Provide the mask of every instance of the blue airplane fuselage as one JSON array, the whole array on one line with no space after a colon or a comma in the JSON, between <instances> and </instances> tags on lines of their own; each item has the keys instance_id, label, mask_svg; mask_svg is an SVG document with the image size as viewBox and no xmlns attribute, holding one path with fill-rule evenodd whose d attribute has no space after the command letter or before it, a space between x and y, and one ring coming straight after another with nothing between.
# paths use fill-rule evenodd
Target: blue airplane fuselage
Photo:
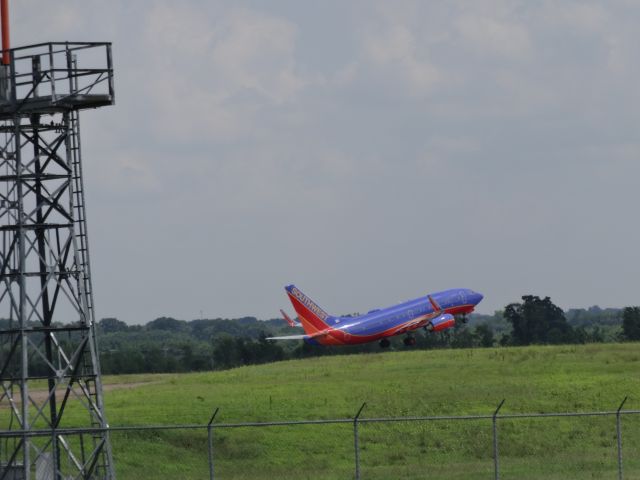
<instances>
[{"instance_id":1,"label":"blue airplane fuselage","mask_svg":"<svg viewBox=\"0 0 640 480\"><path fill-rule=\"evenodd\" d=\"M469 289L452 289L438 292L401 303L387 308L371 311L364 315L352 316L331 316L319 307L293 284L285 287L306 334L303 339L309 344L339 345L364 343L409 332L422 327L432 331L438 331L453 327L455 323L453 315L465 315L472 312L476 306L483 298L482 294Z\"/></svg>"}]
</instances>

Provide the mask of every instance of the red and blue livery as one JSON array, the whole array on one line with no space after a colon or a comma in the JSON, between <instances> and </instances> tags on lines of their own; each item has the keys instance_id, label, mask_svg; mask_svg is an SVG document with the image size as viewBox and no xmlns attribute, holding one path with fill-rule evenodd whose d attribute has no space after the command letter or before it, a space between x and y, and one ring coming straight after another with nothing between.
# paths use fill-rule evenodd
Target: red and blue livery
<instances>
[{"instance_id":1,"label":"red and blue livery","mask_svg":"<svg viewBox=\"0 0 640 480\"><path fill-rule=\"evenodd\" d=\"M301 339L310 344L319 345L351 345L379 341L381 347L386 348L390 344L388 338L397 335L406 334L405 345L415 345L415 339L410 333L419 328L424 328L428 331L435 332L455 327L455 316L460 316L465 320L467 314L471 313L483 298L482 294L469 289L452 289L438 292L411 300L383 309L373 310L364 315L352 316L331 316L294 285L288 285L285 289L306 334L269 338L274 340ZM297 325L281 310L285 319L292 327Z\"/></svg>"}]
</instances>

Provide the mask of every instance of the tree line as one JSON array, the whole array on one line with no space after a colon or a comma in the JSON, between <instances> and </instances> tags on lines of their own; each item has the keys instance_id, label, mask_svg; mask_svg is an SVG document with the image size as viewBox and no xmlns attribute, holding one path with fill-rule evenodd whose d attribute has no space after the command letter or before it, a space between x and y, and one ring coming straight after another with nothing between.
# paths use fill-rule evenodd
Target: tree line
<instances>
[{"instance_id":1,"label":"tree line","mask_svg":"<svg viewBox=\"0 0 640 480\"><path fill-rule=\"evenodd\" d=\"M97 325L99 338L102 372L107 374L162 372L181 372L226 369L244 365L251 365L304 357L381 351L377 343L340 347L308 345L300 341L276 342L265 340L269 336L303 333L301 329L292 329L281 319L261 320L251 317L236 319L202 319L186 321L163 317L142 325L130 325L114 318L101 319ZM554 304L550 298L528 295L522 297L522 302L512 303L493 315L470 315L470 323L457 322L455 328L437 333L415 332L417 349L486 347L543 344L569 344L640 340L640 307L627 307L623 309L601 309L597 307L564 311ZM400 336L392 339L392 349L405 349Z\"/></svg>"}]
</instances>

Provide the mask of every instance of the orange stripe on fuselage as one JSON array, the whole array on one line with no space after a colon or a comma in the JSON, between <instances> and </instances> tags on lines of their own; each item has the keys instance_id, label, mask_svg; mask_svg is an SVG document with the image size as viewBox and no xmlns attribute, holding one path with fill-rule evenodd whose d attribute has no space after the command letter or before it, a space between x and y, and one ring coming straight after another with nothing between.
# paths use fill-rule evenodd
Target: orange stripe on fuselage
<instances>
[{"instance_id":1,"label":"orange stripe on fuselage","mask_svg":"<svg viewBox=\"0 0 640 480\"><path fill-rule=\"evenodd\" d=\"M419 318L423 320L420 316L389 328L377 333L366 335L350 334L338 328L330 327L311 311L294 296L287 292L294 308L300 319L306 334L311 335L321 332L326 332L326 334L315 339L319 344L326 345L332 345L359 344L374 341L389 336L399 335L406 332L405 328L414 322ZM474 309L475 305L471 304L460 305L444 309L442 313L446 313L454 315L471 313ZM414 330L423 326L422 322L410 326L410 330ZM434 318L433 314L423 315L425 323L432 318Z\"/></svg>"},{"instance_id":2,"label":"orange stripe on fuselage","mask_svg":"<svg viewBox=\"0 0 640 480\"><path fill-rule=\"evenodd\" d=\"M476 305L472 304L466 304L448 308L444 310L444 313L448 313L454 315L469 314L473 312Z\"/></svg>"},{"instance_id":3,"label":"orange stripe on fuselage","mask_svg":"<svg viewBox=\"0 0 640 480\"><path fill-rule=\"evenodd\" d=\"M344 345L349 343L345 341L342 341L334 336L334 335L343 333L338 330L330 329L328 335L316 338L314 340L323 345Z\"/></svg>"},{"instance_id":4,"label":"orange stripe on fuselage","mask_svg":"<svg viewBox=\"0 0 640 480\"><path fill-rule=\"evenodd\" d=\"M331 341L329 343L329 337L323 337L323 340L318 339L319 343L336 345L337 344L359 344L371 342L385 337L399 335L422 327L430 320L436 317L435 312L412 319L379 332L367 335L349 334L338 329L331 329L330 333L331 337ZM471 304L459 305L445 309L441 312L454 315L471 313L474 309L475 305ZM420 319L420 323L415 321Z\"/></svg>"}]
</instances>

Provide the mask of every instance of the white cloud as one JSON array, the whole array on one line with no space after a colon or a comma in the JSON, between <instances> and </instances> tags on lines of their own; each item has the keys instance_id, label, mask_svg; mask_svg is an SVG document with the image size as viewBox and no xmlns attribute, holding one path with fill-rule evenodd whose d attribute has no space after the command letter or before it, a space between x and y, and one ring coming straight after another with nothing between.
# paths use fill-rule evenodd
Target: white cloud
<instances>
[{"instance_id":1,"label":"white cloud","mask_svg":"<svg viewBox=\"0 0 640 480\"><path fill-rule=\"evenodd\" d=\"M623 77L638 68L636 47L637 10L629 5L619 13L599 3L579 2L567 2L558 4L554 2L546 4L541 14L545 27L555 30L563 30L569 35L581 35L593 42L590 48L595 51L594 46L599 46L606 59L600 64L608 73ZM619 14L626 11L631 14L629 17Z\"/></svg>"},{"instance_id":2,"label":"white cloud","mask_svg":"<svg viewBox=\"0 0 640 480\"><path fill-rule=\"evenodd\" d=\"M89 170L91 174L98 177L101 190L111 195L128 197L132 195L136 196L153 194L164 191L163 179L159 176L157 159L145 149L136 148L132 149L119 148L112 150L108 161L93 163Z\"/></svg>"},{"instance_id":3,"label":"white cloud","mask_svg":"<svg viewBox=\"0 0 640 480\"><path fill-rule=\"evenodd\" d=\"M530 56L531 47L529 35L527 29L512 18L500 18L481 15L472 15L464 14L455 21L456 28L468 48L472 49L480 55L497 55L515 59L524 60Z\"/></svg>"},{"instance_id":4,"label":"white cloud","mask_svg":"<svg viewBox=\"0 0 640 480\"><path fill-rule=\"evenodd\" d=\"M12 46L22 46L47 41L59 41L67 38L66 35L77 30L78 26L83 24L82 10L72 3L65 8L61 8L58 2L44 2L36 0L21 0L19 7L17 2L9 2L10 31L12 40ZM48 38L41 36L44 34L52 36Z\"/></svg>"},{"instance_id":5,"label":"white cloud","mask_svg":"<svg viewBox=\"0 0 640 480\"><path fill-rule=\"evenodd\" d=\"M609 22L609 16L606 9L600 4L585 2L565 1L567 2L546 2L542 9L542 14L547 24L555 25L561 28L570 28L583 31L600 32Z\"/></svg>"},{"instance_id":6,"label":"white cloud","mask_svg":"<svg viewBox=\"0 0 640 480\"><path fill-rule=\"evenodd\" d=\"M389 76L397 76L411 89L413 93L421 95L430 93L441 78L441 72L427 58L428 49L424 45L418 46L413 32L407 25L397 24L390 26L383 31L372 31L367 34L364 40L364 48L369 60L377 67L384 70L385 74Z\"/></svg>"},{"instance_id":7,"label":"white cloud","mask_svg":"<svg viewBox=\"0 0 640 480\"><path fill-rule=\"evenodd\" d=\"M232 11L223 21L214 41L212 56L214 72L226 80L225 87L232 93L245 89L257 92L271 102L278 104L293 98L305 83L295 72L294 54L296 31L295 26L285 20L246 9Z\"/></svg>"},{"instance_id":8,"label":"white cloud","mask_svg":"<svg viewBox=\"0 0 640 480\"><path fill-rule=\"evenodd\" d=\"M150 12L145 28L145 37L152 55L151 72L148 63L140 74L148 77L147 87L151 102L158 110L158 116L152 120L159 132L177 136L186 140L207 135L223 140L233 140L252 133L256 125L256 115L261 109L278 107L293 100L306 83L297 73L294 59L296 28L289 22L278 17L244 8L218 12L216 16L182 4L159 5Z\"/></svg>"}]
</instances>

